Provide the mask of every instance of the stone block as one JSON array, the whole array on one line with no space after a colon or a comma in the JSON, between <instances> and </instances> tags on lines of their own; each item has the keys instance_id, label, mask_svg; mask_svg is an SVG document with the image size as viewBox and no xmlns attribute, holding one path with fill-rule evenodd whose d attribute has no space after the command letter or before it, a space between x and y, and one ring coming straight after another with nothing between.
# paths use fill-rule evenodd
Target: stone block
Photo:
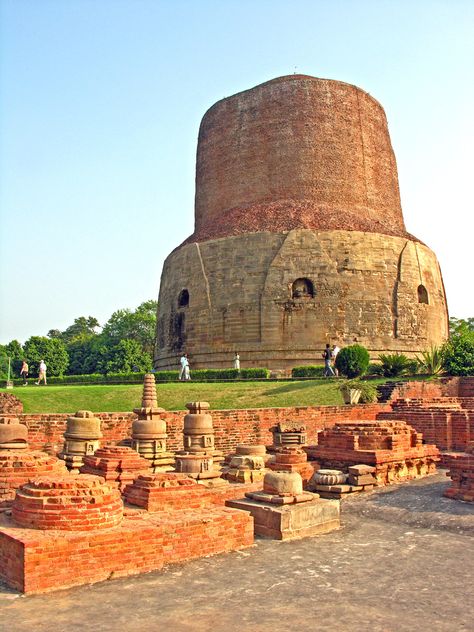
<instances>
[{"instance_id":1,"label":"stone block","mask_svg":"<svg viewBox=\"0 0 474 632\"><path fill-rule=\"evenodd\" d=\"M314 536L329 532L340 527L340 521L339 502L334 500L323 500L318 498L314 500L297 504L285 505L280 506L268 503L257 502L246 498L247 499L230 500L226 501L226 506L249 512L253 516L255 534L263 537L280 540L288 540Z\"/></svg>"}]
</instances>

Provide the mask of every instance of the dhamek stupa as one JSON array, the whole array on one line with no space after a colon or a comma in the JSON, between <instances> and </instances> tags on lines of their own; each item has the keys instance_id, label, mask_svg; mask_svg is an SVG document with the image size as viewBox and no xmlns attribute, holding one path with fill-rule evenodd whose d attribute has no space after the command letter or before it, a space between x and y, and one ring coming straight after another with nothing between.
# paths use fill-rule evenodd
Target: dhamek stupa
<instances>
[{"instance_id":1,"label":"dhamek stupa","mask_svg":"<svg viewBox=\"0 0 474 632\"><path fill-rule=\"evenodd\" d=\"M406 231L400 200L397 169L383 108L372 96L350 84L300 75L280 77L215 103L205 114L200 127L197 153L194 233L168 256L163 267L158 305L157 348L154 365L158 369L177 368L177 357L184 351L190 355L193 367L229 367L235 350L239 352L244 365L284 369L319 361L326 342L338 342L340 347L357 342L367 347L374 358L384 352L402 352L412 355L445 340L448 334L447 304L439 265L433 251Z\"/></svg>"}]
</instances>

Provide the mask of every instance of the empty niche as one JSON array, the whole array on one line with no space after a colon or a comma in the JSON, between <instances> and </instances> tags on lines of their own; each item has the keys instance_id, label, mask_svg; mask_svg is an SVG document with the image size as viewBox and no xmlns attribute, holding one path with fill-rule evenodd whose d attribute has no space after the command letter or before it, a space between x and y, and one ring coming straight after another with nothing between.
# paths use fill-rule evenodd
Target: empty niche
<instances>
[{"instance_id":1,"label":"empty niche","mask_svg":"<svg viewBox=\"0 0 474 632\"><path fill-rule=\"evenodd\" d=\"M187 289L183 289L180 293L178 299L178 306L179 308L186 307L189 305L189 292Z\"/></svg>"},{"instance_id":2,"label":"empty niche","mask_svg":"<svg viewBox=\"0 0 474 632\"><path fill-rule=\"evenodd\" d=\"M427 289L426 289L424 285L419 285L417 289L418 299L418 303L425 304L429 304L428 295Z\"/></svg>"},{"instance_id":3,"label":"empty niche","mask_svg":"<svg viewBox=\"0 0 474 632\"><path fill-rule=\"evenodd\" d=\"M292 298L314 298L314 287L312 281L306 278L298 278L293 282L292 287Z\"/></svg>"}]
</instances>

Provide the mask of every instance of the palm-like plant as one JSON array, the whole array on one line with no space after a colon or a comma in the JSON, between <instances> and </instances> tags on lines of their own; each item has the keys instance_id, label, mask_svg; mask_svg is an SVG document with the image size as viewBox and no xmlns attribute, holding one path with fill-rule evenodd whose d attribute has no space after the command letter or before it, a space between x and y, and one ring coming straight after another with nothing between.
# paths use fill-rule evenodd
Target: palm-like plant
<instances>
[{"instance_id":1,"label":"palm-like plant","mask_svg":"<svg viewBox=\"0 0 474 632\"><path fill-rule=\"evenodd\" d=\"M422 370L431 375L436 375L442 372L444 368L445 358L445 350L443 346L438 346L432 345L430 348L422 352L420 356L417 356L417 360Z\"/></svg>"}]
</instances>

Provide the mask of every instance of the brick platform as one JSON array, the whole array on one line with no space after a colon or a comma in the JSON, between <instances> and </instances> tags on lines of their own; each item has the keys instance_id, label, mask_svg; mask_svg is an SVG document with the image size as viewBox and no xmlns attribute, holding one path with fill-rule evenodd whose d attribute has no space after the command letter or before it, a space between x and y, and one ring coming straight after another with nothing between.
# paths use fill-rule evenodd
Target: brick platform
<instances>
[{"instance_id":1,"label":"brick platform","mask_svg":"<svg viewBox=\"0 0 474 632\"><path fill-rule=\"evenodd\" d=\"M155 513L132 511L124 519L121 525L112 529L82 532L66 531L48 531L20 528L7 516L0 516L0 578L13 588L28 593L36 593L101 581L115 577L128 576L159 569L165 565L242 548L253 544L253 520L248 513L225 508L205 509Z\"/></svg>"},{"instance_id":2,"label":"brick platform","mask_svg":"<svg viewBox=\"0 0 474 632\"><path fill-rule=\"evenodd\" d=\"M419 477L435 472L435 464L439 459L439 452L435 445L422 445L422 435L402 421L360 421L336 423L334 427L319 434L319 442L317 446L310 446L305 449L310 459L316 460L324 467L346 470L350 466L360 464L370 465L376 467L375 476L379 485L383 485Z\"/></svg>"},{"instance_id":3,"label":"brick platform","mask_svg":"<svg viewBox=\"0 0 474 632\"><path fill-rule=\"evenodd\" d=\"M444 455L444 459L449 471L447 475L452 479L451 486L444 491L444 496L451 498L468 502L474 502L474 441L468 445L468 451L465 453L449 453Z\"/></svg>"}]
</instances>

